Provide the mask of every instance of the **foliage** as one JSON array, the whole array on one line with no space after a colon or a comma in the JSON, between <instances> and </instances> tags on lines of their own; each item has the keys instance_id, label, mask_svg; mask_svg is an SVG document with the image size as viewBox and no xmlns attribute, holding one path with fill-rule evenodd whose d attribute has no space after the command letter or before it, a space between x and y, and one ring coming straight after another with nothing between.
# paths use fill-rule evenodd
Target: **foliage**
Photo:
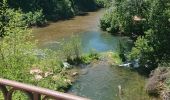
<instances>
[{"instance_id":1,"label":"foliage","mask_svg":"<svg viewBox=\"0 0 170 100\"><path fill-rule=\"evenodd\" d=\"M27 26L41 26L45 24L46 22L45 16L43 15L42 10L40 10L33 12L29 12L25 14L23 14L23 20L27 22L26 23L29 25Z\"/></svg>"},{"instance_id":2,"label":"foliage","mask_svg":"<svg viewBox=\"0 0 170 100\"><path fill-rule=\"evenodd\" d=\"M92 50L90 53L82 55L81 60L82 63L87 64L91 63L93 60L98 60L100 56L99 53L95 52L97 51Z\"/></svg>"},{"instance_id":3,"label":"foliage","mask_svg":"<svg viewBox=\"0 0 170 100\"><path fill-rule=\"evenodd\" d=\"M112 14L111 10L107 10L103 17L100 19L100 25L102 26L100 26L105 32L107 29L108 33L110 29L109 29L111 25L111 23L110 23L112 19L111 12Z\"/></svg>"},{"instance_id":4,"label":"foliage","mask_svg":"<svg viewBox=\"0 0 170 100\"><path fill-rule=\"evenodd\" d=\"M61 61L58 58L58 53L50 50L42 50L41 55L41 56L37 55L37 51L41 51L37 49L36 44L35 42L31 41L32 37L30 30L27 27L27 25L23 19L23 16L21 12L13 9L8 8L5 1L0 9L0 32L3 37L1 37L0 44L0 77L17 81L31 84L43 87L50 88L50 89L63 91L63 89L67 87L70 83L71 82L64 81L68 79L67 75L63 75L59 73L62 71L62 67L60 65ZM36 75L31 73L30 71L35 68L41 71L41 73L37 75L41 76L41 79L36 79ZM20 93L16 93L16 97L15 98L19 99L23 98ZM49 73L49 72L52 74L45 76L45 73Z\"/></svg>"},{"instance_id":5,"label":"foliage","mask_svg":"<svg viewBox=\"0 0 170 100\"><path fill-rule=\"evenodd\" d=\"M130 54L130 58L132 59L136 58L140 58L140 60L141 64L151 68L152 69L158 66L159 63L168 63L170 59L169 57L170 55L169 50L170 52L170 47L168 46L170 42L170 34L169 36L170 31L168 27L170 26L169 18L170 18L169 12L170 8L169 6L170 2L168 1L164 1L164 2L157 0L153 0L155 1L150 1L150 11L149 9L147 20L148 18L148 25L147 25L149 29L146 32L145 30L145 35L141 37L139 37L135 43L135 46Z\"/></svg>"},{"instance_id":6,"label":"foliage","mask_svg":"<svg viewBox=\"0 0 170 100\"><path fill-rule=\"evenodd\" d=\"M49 20L54 20L65 19L73 17L74 15L79 13L80 12L97 10L96 9L102 6L103 7L108 0L107 1L103 0L8 0L8 3L11 8L20 9L25 13L27 13L26 16L28 13L28 17L32 16L32 14L37 14L35 18L38 18L30 21L37 22L38 19L38 25L40 20L42 21L41 23L45 22L44 21L44 17ZM40 15L44 15L42 17L38 16Z\"/></svg>"},{"instance_id":7,"label":"foliage","mask_svg":"<svg viewBox=\"0 0 170 100\"><path fill-rule=\"evenodd\" d=\"M139 16L143 18L145 18L145 12L148 10L144 8L148 7L147 6L147 3L146 5L145 0L122 0L124 1L117 0L113 0L113 4L104 15L101 19L101 27L102 29L112 33L116 33L120 32L121 33L126 33L128 35L132 33L138 34L142 34L142 30L144 22L143 21L135 23L134 24L133 17L134 16Z\"/></svg>"},{"instance_id":8,"label":"foliage","mask_svg":"<svg viewBox=\"0 0 170 100\"><path fill-rule=\"evenodd\" d=\"M121 64L122 63L122 59L119 53L115 52L116 53L112 53L112 57L114 61L115 64Z\"/></svg>"},{"instance_id":9,"label":"foliage","mask_svg":"<svg viewBox=\"0 0 170 100\"><path fill-rule=\"evenodd\" d=\"M30 32L27 30L23 21L20 20L22 20L22 16L19 12L15 12L15 11L10 9L6 9L5 14L2 15L5 17L6 17L6 19L1 21L0 23L4 23L2 27L1 26L1 30L3 30L3 33L1 34L5 35L1 41L0 42L0 49L1 67L3 66L7 69L3 70L1 71L4 71L0 74L5 75L10 75L5 77L11 78L15 78L13 79L20 77L20 75L19 74L21 74L25 72L20 72L19 70L25 69L24 68L24 66L30 66L31 62L34 62L35 59L32 53L30 53L34 47L34 44L33 44L29 42L25 42L30 39ZM17 67L18 69L19 73L18 73L18 75L10 76L12 75L9 73L15 73L15 71L14 71ZM8 71L7 70L8 68L12 70ZM25 34L26 33L28 34ZM5 73L7 74L4 74Z\"/></svg>"},{"instance_id":10,"label":"foliage","mask_svg":"<svg viewBox=\"0 0 170 100\"><path fill-rule=\"evenodd\" d=\"M144 36L138 37L137 42L136 40L135 45L132 49L131 53L129 54L130 58L129 56L130 59L135 59L139 58L140 60L140 64L143 66L155 67L157 66L156 63L157 65L156 59L153 55L154 51L155 52L153 47L151 46L156 42L153 42L152 40L155 38L152 36L154 34L153 30L149 30L144 34L146 34L144 38ZM152 42L150 44L150 41L152 41ZM149 38L150 40L148 40Z\"/></svg>"},{"instance_id":11,"label":"foliage","mask_svg":"<svg viewBox=\"0 0 170 100\"><path fill-rule=\"evenodd\" d=\"M70 0L48 0L50 1L45 0L41 0L40 2L39 0L38 7L39 5L42 10L43 8L43 13L48 20L55 20L69 18L73 16L74 14L74 8L73 10L72 3L71 4Z\"/></svg>"},{"instance_id":12,"label":"foliage","mask_svg":"<svg viewBox=\"0 0 170 100\"><path fill-rule=\"evenodd\" d=\"M96 4L95 0L80 0L82 1L78 0L73 0L74 3L78 9L78 10L83 11L92 11L96 9L97 8L97 4Z\"/></svg>"},{"instance_id":13,"label":"foliage","mask_svg":"<svg viewBox=\"0 0 170 100\"><path fill-rule=\"evenodd\" d=\"M127 52L126 48L123 42L119 40L119 42L117 48L117 54L118 52L120 59L121 57L122 62L125 62L127 59L125 55Z\"/></svg>"},{"instance_id":14,"label":"foliage","mask_svg":"<svg viewBox=\"0 0 170 100\"><path fill-rule=\"evenodd\" d=\"M170 2L167 0L162 1L160 0L120 0L113 0L114 4L109 9L100 20L101 28L106 31L113 33L125 33L126 35L130 35L135 41L134 46L132 49L131 53L129 54L129 58L132 60L136 59L140 59L140 65L148 68L151 70L157 67L159 63L162 63L169 62L170 58L170 47L168 46L170 42L170 34L169 36L170 31L168 27L170 27L170 21L169 23L170 15L170 5L169 7Z\"/></svg>"},{"instance_id":15,"label":"foliage","mask_svg":"<svg viewBox=\"0 0 170 100\"><path fill-rule=\"evenodd\" d=\"M82 50L80 49L82 49L81 45L81 41L79 37L77 36L73 36L69 39L71 40L65 41L63 41L63 44L61 46L61 50L60 50L63 56L63 59L67 59L65 60L71 64L74 64L72 63L76 64L77 62L77 65L80 61Z\"/></svg>"},{"instance_id":16,"label":"foliage","mask_svg":"<svg viewBox=\"0 0 170 100\"><path fill-rule=\"evenodd\" d=\"M111 6L112 2L112 0L96 0L97 6L100 7L107 7Z\"/></svg>"},{"instance_id":17,"label":"foliage","mask_svg":"<svg viewBox=\"0 0 170 100\"><path fill-rule=\"evenodd\" d=\"M74 36L74 34L69 40L65 41L63 41L63 43L60 48L60 55L64 57L61 59L65 59L68 63L73 65L84 64L88 64L92 61L94 60L98 60L99 59L99 55L96 51L92 50L89 53L85 54L82 53L81 40L78 36Z\"/></svg>"}]
</instances>

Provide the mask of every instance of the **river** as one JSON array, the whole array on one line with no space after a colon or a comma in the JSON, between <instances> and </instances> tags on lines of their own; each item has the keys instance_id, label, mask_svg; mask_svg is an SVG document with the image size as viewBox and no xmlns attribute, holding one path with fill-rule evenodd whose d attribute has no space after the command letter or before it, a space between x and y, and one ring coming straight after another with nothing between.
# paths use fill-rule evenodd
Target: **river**
<instances>
[{"instance_id":1,"label":"river","mask_svg":"<svg viewBox=\"0 0 170 100\"><path fill-rule=\"evenodd\" d=\"M73 85L69 91L69 93L74 94L92 99L93 100L120 100L122 97L123 99L124 100L151 100L149 96L145 93L144 88L146 79L137 73L125 68L121 68L114 66L110 66L109 64L105 64L101 63L102 64L98 64L81 69L81 71L85 70L89 71L85 74L80 74L77 80ZM63 39L64 38L66 42L73 34L77 35L81 38L83 50L84 52L88 52L92 49L94 49L99 52L112 51L116 51L117 45L120 41L124 41L124 43L128 44L128 37L113 36L106 32L101 31L99 27L99 20L102 15L104 12L104 10L100 10L95 12L90 12L86 15L82 16L78 16L74 18L72 18L68 20L59 21L54 23L50 23L50 25L46 27L38 28L33 28L33 32L35 35L35 40L36 38L39 42L38 44L40 48L49 48L55 50L56 50L58 45ZM123 93L121 98L120 97L118 93L118 86L122 86Z\"/></svg>"}]
</instances>

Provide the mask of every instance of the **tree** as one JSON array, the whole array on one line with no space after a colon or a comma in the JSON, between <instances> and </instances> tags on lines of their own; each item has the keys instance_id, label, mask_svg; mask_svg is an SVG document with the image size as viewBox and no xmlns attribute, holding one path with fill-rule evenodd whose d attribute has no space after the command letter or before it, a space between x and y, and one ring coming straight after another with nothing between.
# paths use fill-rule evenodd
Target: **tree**
<instances>
[{"instance_id":1,"label":"tree","mask_svg":"<svg viewBox=\"0 0 170 100\"><path fill-rule=\"evenodd\" d=\"M8 8L6 3L5 0L1 8L0 9L0 31L2 38L1 36L0 47L0 68L5 70L1 70L1 77L9 78L12 79L16 79L20 80L23 79L24 75L28 75L27 74L23 74L26 70L26 68L31 67L31 64L34 63L35 57L32 50L34 49L34 43L32 43L29 41L31 37L30 32L27 28L27 26L25 22L24 22L22 18L22 14L18 11L13 10Z\"/></svg>"},{"instance_id":2,"label":"tree","mask_svg":"<svg viewBox=\"0 0 170 100\"><path fill-rule=\"evenodd\" d=\"M139 35L141 35L145 32L143 31L145 22L143 21L141 21L135 22L133 19L134 16L137 16L141 18L145 18L146 11L148 10L147 7L148 6L145 0L113 0L113 4L109 9L109 10L103 17L100 22L101 22L101 27L103 30L107 30L108 32L115 33L125 33L127 35L131 35L133 33Z\"/></svg>"},{"instance_id":3,"label":"tree","mask_svg":"<svg viewBox=\"0 0 170 100\"><path fill-rule=\"evenodd\" d=\"M169 30L170 24L170 1L168 0L114 0L114 4L106 13L101 20L101 27L102 29L112 33L125 33L126 35L130 35L134 40L135 42L131 52L129 56L131 60L138 59L139 57L141 65L147 67L151 70L157 67L159 63L162 63L169 62L170 58L170 46L168 46L170 42L170 28Z\"/></svg>"},{"instance_id":4,"label":"tree","mask_svg":"<svg viewBox=\"0 0 170 100\"><path fill-rule=\"evenodd\" d=\"M50 89L63 91L63 88L65 88L71 83L64 81L64 80L68 78L66 74L60 75L62 70L61 62L62 61L58 59L58 53L51 50L39 50L36 46L36 42L32 41L32 37L31 32L27 27L28 27L24 20L23 21L23 16L21 12L13 9L8 8L8 7L5 1L4 0L3 5L0 9L0 30L4 31L0 31L3 35L3 37L1 37L0 44L0 77L21 82L29 83L35 85L42 86L40 87L50 88ZM36 75L33 74L32 75L30 71L34 68L41 70L41 76L39 77L43 77L40 80L36 79ZM16 100L23 98L23 96L17 95ZM49 72L53 74L45 76L45 73ZM53 76L57 76L57 79L54 79ZM40 56L38 55L39 53L40 51Z\"/></svg>"},{"instance_id":5,"label":"tree","mask_svg":"<svg viewBox=\"0 0 170 100\"><path fill-rule=\"evenodd\" d=\"M151 70L155 68L161 63L168 63L170 60L170 45L169 47L170 41L170 31L169 26L170 28L170 22L169 20L170 16L169 12L170 8L169 3L170 5L170 1L166 0L162 1L163 0L152 0L148 3L150 4L148 13L147 14L147 25L148 29L142 37L139 37L135 43L135 48L134 46L130 55L132 59L140 58L140 61L144 67L144 65L150 65L146 67L150 67Z\"/></svg>"}]
</instances>

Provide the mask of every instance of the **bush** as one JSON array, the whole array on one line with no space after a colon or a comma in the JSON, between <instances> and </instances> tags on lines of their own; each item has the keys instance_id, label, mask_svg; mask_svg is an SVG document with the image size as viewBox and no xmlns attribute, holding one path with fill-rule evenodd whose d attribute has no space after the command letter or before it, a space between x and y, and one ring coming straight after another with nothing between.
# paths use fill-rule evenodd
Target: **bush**
<instances>
[{"instance_id":1,"label":"bush","mask_svg":"<svg viewBox=\"0 0 170 100\"><path fill-rule=\"evenodd\" d=\"M111 6L112 2L112 0L95 0L96 3L98 7L107 7Z\"/></svg>"},{"instance_id":2,"label":"bush","mask_svg":"<svg viewBox=\"0 0 170 100\"><path fill-rule=\"evenodd\" d=\"M104 31L108 30L106 29L111 27L111 23L110 23L112 19L111 12L112 14L111 10L107 10L103 17L100 19L100 26Z\"/></svg>"},{"instance_id":3,"label":"bush","mask_svg":"<svg viewBox=\"0 0 170 100\"><path fill-rule=\"evenodd\" d=\"M47 0L49 1L45 0L41 0L38 5L39 5L42 10L43 8L43 13L48 20L52 20L54 21L60 19L64 19L69 18L74 16L74 10L72 6L73 6L70 0L49 0L51 1Z\"/></svg>"},{"instance_id":4,"label":"bush","mask_svg":"<svg viewBox=\"0 0 170 100\"><path fill-rule=\"evenodd\" d=\"M2 7L0 9L0 33L4 35L1 37L0 46L0 77L21 82L35 85L55 90L63 91L70 83L69 81L66 81L68 78L66 74L61 74L62 68L60 65L61 61L57 58L58 53L50 50L42 50L42 56L38 56L36 50L39 51L36 46L36 42L30 41L32 38L32 36L29 29L27 29L27 24L23 21L23 17L21 13L18 11L13 10L8 8L5 3L4 3ZM23 97L20 93L16 93L16 97L13 98L18 99L24 98ZM39 70L39 74L32 71L36 69L36 70Z\"/></svg>"},{"instance_id":5,"label":"bush","mask_svg":"<svg viewBox=\"0 0 170 100\"><path fill-rule=\"evenodd\" d=\"M110 1L111 0L23 0L25 1L19 0L7 0L7 2L11 8L20 9L25 13L27 14L25 15L29 17L33 20L29 20L27 21L31 21L33 25L37 23L34 23L37 22L41 25L44 24L44 18L43 18L45 15L45 19L55 21L61 19L67 19L72 17L76 15L74 14L78 14L85 11L92 11L97 10L97 9L108 5ZM35 14L37 20L36 20L31 16ZM40 17L39 15L44 15Z\"/></svg>"},{"instance_id":6,"label":"bush","mask_svg":"<svg viewBox=\"0 0 170 100\"><path fill-rule=\"evenodd\" d=\"M169 20L170 16L169 11L170 13L170 8L169 6L170 2L167 0L163 1L155 0L148 1L150 0L142 0L138 2L134 2L127 0L114 0L114 3L104 15L102 19L100 20L101 26L102 29L112 33L125 33L125 35L130 35L135 42L135 44L130 54L129 53L130 59L130 60L139 59L140 59L140 65L147 69L152 70L157 67L159 63L163 63L168 62L170 61L170 52L169 54L170 46L167 45L170 43L170 36L169 34L170 30L166 27L170 26Z\"/></svg>"},{"instance_id":7,"label":"bush","mask_svg":"<svg viewBox=\"0 0 170 100\"><path fill-rule=\"evenodd\" d=\"M67 59L65 60L71 64L77 64L75 63L79 64L81 56L82 51L81 42L80 38L77 36L73 36L69 39L71 40L65 41L63 41L63 44L61 46L61 50L60 50L64 57L62 58Z\"/></svg>"},{"instance_id":8,"label":"bush","mask_svg":"<svg viewBox=\"0 0 170 100\"><path fill-rule=\"evenodd\" d=\"M139 35L143 34L144 23L143 21L139 21L135 23L133 19L134 16L139 16L143 18L145 18L145 13L147 9L143 9L148 6L146 4L144 1L137 2L137 3L126 0L123 1L113 0L114 3L113 4L106 13L105 13L100 22L102 23L100 24L102 29L107 31L111 33L126 33L126 35L130 35L132 33Z\"/></svg>"},{"instance_id":9,"label":"bush","mask_svg":"<svg viewBox=\"0 0 170 100\"><path fill-rule=\"evenodd\" d=\"M23 20L27 22L26 23L29 25L27 26L41 26L46 24L46 20L44 14L43 16L42 10L40 10L33 12L29 12L25 14L23 14Z\"/></svg>"},{"instance_id":10,"label":"bush","mask_svg":"<svg viewBox=\"0 0 170 100\"><path fill-rule=\"evenodd\" d=\"M93 60L98 60L100 56L99 53L95 52L97 51L92 50L89 54L86 54L82 55L81 60L82 63L87 64L91 63Z\"/></svg>"}]
</instances>

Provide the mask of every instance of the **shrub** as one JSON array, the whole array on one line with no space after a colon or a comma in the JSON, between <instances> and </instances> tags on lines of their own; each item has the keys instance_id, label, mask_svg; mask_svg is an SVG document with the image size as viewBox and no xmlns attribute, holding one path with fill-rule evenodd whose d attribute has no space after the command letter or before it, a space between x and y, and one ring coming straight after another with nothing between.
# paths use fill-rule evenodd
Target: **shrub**
<instances>
[{"instance_id":1,"label":"shrub","mask_svg":"<svg viewBox=\"0 0 170 100\"><path fill-rule=\"evenodd\" d=\"M112 0L95 0L96 3L98 7L107 7L111 6L112 2Z\"/></svg>"},{"instance_id":2,"label":"shrub","mask_svg":"<svg viewBox=\"0 0 170 100\"><path fill-rule=\"evenodd\" d=\"M81 41L79 37L77 36L73 36L69 39L71 40L65 41L64 42L61 46L61 50L60 50L62 53L64 57L62 57L68 61L66 62L69 62L71 64L79 63L81 56L82 51L80 50L82 49L81 45Z\"/></svg>"},{"instance_id":3,"label":"shrub","mask_svg":"<svg viewBox=\"0 0 170 100\"><path fill-rule=\"evenodd\" d=\"M103 17L100 19L100 26L105 32L107 29L107 28L111 27L111 23L110 23L112 19L111 12L112 14L111 10L107 10Z\"/></svg>"},{"instance_id":4,"label":"shrub","mask_svg":"<svg viewBox=\"0 0 170 100\"><path fill-rule=\"evenodd\" d=\"M82 63L87 64L91 63L93 60L98 60L100 56L99 53L95 52L97 51L91 50L91 52L87 54L82 55L81 60Z\"/></svg>"},{"instance_id":5,"label":"shrub","mask_svg":"<svg viewBox=\"0 0 170 100\"><path fill-rule=\"evenodd\" d=\"M4 3L2 7L0 9L0 33L4 35L1 37L0 46L0 77L21 82L35 85L47 88L51 88L50 89L63 91L69 84L70 86L70 82L66 81L68 78L66 74L63 75L59 73L62 71L62 67L60 65L60 61L57 56L58 53L50 50L43 50L42 52L43 56L37 56L37 51L36 53L37 48L35 42L31 41L32 37L30 30L27 28L27 24L23 21L23 17L21 13L18 11L13 10L8 8L5 3ZM19 99L23 98L22 94L17 92L16 95L15 99ZM40 71L40 73L31 74L33 73L31 72L34 68ZM36 78L37 75L41 77L38 79Z\"/></svg>"},{"instance_id":6,"label":"shrub","mask_svg":"<svg viewBox=\"0 0 170 100\"><path fill-rule=\"evenodd\" d=\"M31 12L31 11L25 14L23 14L23 20L25 20L28 25L29 26L33 26L38 25L36 26L41 26L46 24L46 20L44 14L43 16L42 10L37 10L39 11Z\"/></svg>"},{"instance_id":7,"label":"shrub","mask_svg":"<svg viewBox=\"0 0 170 100\"><path fill-rule=\"evenodd\" d=\"M110 7L108 12L106 12L100 22L101 22L101 27L102 29L112 33L118 33L118 32L122 33L126 33L126 35L131 35L129 34L134 33L138 35L144 34L143 33L143 28L144 28L146 23L142 22L144 21L139 21L135 23L133 19L134 16L139 16L143 18L145 18L146 15L145 14L147 10L148 9L144 9L148 6L147 5L145 1L134 2L127 0L121 1L117 0L113 0L113 5Z\"/></svg>"}]
</instances>

